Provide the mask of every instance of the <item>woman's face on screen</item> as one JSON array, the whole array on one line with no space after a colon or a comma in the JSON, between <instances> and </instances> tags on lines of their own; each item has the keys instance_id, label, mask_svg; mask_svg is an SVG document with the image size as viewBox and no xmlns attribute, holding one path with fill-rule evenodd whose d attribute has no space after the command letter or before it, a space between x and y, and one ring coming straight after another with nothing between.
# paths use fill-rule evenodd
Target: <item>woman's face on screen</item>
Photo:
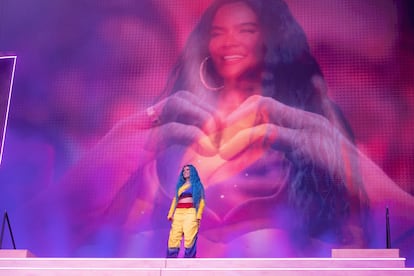
<instances>
[{"instance_id":1,"label":"woman's face on screen","mask_svg":"<svg viewBox=\"0 0 414 276\"><path fill-rule=\"evenodd\" d=\"M252 9L242 2L236 2L229 4L223 5L217 12L213 19L210 34L209 51L217 71L223 78L225 82L238 79L255 68L259 68L263 61L263 43L262 32L260 28L257 16Z\"/></svg>"}]
</instances>

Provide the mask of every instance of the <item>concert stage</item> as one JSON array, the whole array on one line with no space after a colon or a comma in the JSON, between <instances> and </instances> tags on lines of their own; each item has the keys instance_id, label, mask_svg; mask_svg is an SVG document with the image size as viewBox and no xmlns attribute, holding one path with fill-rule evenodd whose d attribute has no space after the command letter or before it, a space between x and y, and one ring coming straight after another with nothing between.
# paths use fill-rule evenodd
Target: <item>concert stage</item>
<instances>
[{"instance_id":1,"label":"concert stage","mask_svg":"<svg viewBox=\"0 0 414 276\"><path fill-rule=\"evenodd\" d=\"M399 257L399 249L333 249L331 258L247 258L239 259L223 258L219 259L209 258L187 259L137 258L39 258L34 256L27 250L0 250L0 275L143 275L148 276L221 275L296 275L391 275L414 275L414 268L405 268L405 258Z\"/></svg>"}]
</instances>

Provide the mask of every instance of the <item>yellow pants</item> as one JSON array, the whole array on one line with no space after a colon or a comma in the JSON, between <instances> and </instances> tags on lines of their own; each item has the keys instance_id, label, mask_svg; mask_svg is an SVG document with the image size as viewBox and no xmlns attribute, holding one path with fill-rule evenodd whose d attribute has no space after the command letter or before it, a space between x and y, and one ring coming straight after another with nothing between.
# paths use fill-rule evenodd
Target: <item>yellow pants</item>
<instances>
[{"instance_id":1,"label":"yellow pants","mask_svg":"<svg viewBox=\"0 0 414 276\"><path fill-rule=\"evenodd\" d=\"M196 215L196 208L177 208L174 213L173 220L169 236L167 257L177 257L179 252L182 238L184 234L185 257L190 258L195 257L196 251L196 245L198 232L199 228L199 224Z\"/></svg>"}]
</instances>

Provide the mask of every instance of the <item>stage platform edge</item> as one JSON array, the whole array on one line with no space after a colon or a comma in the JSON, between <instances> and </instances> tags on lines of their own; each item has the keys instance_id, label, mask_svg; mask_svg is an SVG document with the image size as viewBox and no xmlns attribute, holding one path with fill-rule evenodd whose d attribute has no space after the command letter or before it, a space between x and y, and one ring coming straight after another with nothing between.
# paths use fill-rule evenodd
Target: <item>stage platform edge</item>
<instances>
[{"instance_id":1,"label":"stage platform edge","mask_svg":"<svg viewBox=\"0 0 414 276\"><path fill-rule=\"evenodd\" d=\"M31 258L36 257L33 253L26 249L0 249L0 258Z\"/></svg>"},{"instance_id":2,"label":"stage platform edge","mask_svg":"<svg viewBox=\"0 0 414 276\"><path fill-rule=\"evenodd\" d=\"M405 268L405 258L399 256L399 249L333 249L330 258L206 258L184 259L146 258L51 258L37 257L28 250L0 250L0 275L14 275L18 276L29 275L39 276L60 275L110 275L177 276L198 275L205 276L229 276L238 275L242 276L263 275L281 275L294 276L313 275L317 276L334 275L376 275L394 275L414 275L414 268Z\"/></svg>"}]
</instances>

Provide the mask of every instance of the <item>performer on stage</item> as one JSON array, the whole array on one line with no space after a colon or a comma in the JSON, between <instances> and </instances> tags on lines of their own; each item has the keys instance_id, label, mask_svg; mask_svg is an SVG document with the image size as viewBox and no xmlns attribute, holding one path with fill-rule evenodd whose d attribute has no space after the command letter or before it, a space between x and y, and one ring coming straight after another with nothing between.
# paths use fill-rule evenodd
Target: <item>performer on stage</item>
<instances>
[{"instance_id":1,"label":"performer on stage","mask_svg":"<svg viewBox=\"0 0 414 276\"><path fill-rule=\"evenodd\" d=\"M171 229L169 235L167 257L170 258L177 257L179 252L182 238L184 234L185 258L192 258L196 257L196 249L197 239L200 222L205 205L204 188L196 169L193 165L187 165L182 168L176 188L176 193L172 201L168 216L168 220L172 221Z\"/></svg>"}]
</instances>

